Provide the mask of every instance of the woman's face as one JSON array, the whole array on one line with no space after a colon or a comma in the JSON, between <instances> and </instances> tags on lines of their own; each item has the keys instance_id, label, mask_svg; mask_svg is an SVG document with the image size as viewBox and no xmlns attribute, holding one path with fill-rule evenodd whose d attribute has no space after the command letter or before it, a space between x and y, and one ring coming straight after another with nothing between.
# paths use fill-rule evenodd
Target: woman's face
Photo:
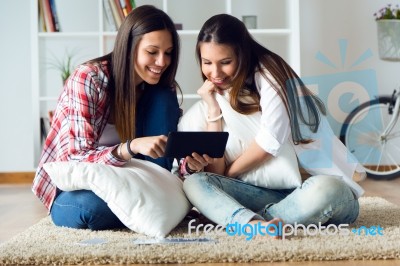
<instances>
[{"instance_id":1,"label":"woman's face","mask_svg":"<svg viewBox=\"0 0 400 266\"><path fill-rule=\"evenodd\" d=\"M206 76L206 78L214 84L221 89L227 89L231 87L233 76L237 69L238 64L237 57L234 52L232 48L228 45L218 44L214 42L205 42L200 44L201 66L202 73Z\"/></svg>"},{"instance_id":2,"label":"woman's face","mask_svg":"<svg viewBox=\"0 0 400 266\"><path fill-rule=\"evenodd\" d=\"M149 84L157 84L159 81L163 73L171 63L171 54L173 47L172 37L170 32L167 30L158 30L160 31L155 31L144 34L139 42L137 49L137 54L135 62L135 77L137 81L137 85L144 81Z\"/></svg>"}]
</instances>

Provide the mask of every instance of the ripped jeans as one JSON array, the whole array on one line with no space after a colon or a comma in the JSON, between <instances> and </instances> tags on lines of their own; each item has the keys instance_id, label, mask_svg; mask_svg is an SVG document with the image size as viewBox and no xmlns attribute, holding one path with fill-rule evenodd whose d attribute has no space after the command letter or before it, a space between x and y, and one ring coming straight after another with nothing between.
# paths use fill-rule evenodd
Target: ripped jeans
<instances>
[{"instance_id":1,"label":"ripped jeans","mask_svg":"<svg viewBox=\"0 0 400 266\"><path fill-rule=\"evenodd\" d=\"M274 218L281 218L285 224L301 224L305 225L314 224L351 224L357 219L359 212L359 203L349 186L336 176L319 175L308 178L301 186L295 189L283 189L277 190L260 187L238 180L207 172L202 172L191 175L185 180L183 188L189 200L202 214L215 223L226 226L231 223L245 224L252 220L270 220Z\"/></svg>"}]
</instances>

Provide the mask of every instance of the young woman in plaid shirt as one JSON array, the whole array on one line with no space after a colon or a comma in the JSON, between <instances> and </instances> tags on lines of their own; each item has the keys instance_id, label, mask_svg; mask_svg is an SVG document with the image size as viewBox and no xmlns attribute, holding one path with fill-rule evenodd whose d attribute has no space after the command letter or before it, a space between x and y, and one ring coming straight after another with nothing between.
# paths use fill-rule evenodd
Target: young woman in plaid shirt
<instances>
[{"instance_id":1,"label":"young woman in plaid shirt","mask_svg":"<svg viewBox=\"0 0 400 266\"><path fill-rule=\"evenodd\" d=\"M118 32L113 51L106 55L89 61L77 67L66 82L57 105L50 130L45 143L32 189L50 212L54 223L60 226L98 230L117 228L124 226L112 212L104 201L91 191L83 190L66 192L58 190L42 167L44 163L56 161L73 161L99 163L117 166L122 166L133 157L151 161L169 170L172 166L172 159L162 158L167 138L166 133L176 130L180 112L177 96L178 85L175 80L179 56L179 38L173 23L169 16L162 11L152 6L141 6L134 9L125 19Z\"/></svg>"}]
</instances>

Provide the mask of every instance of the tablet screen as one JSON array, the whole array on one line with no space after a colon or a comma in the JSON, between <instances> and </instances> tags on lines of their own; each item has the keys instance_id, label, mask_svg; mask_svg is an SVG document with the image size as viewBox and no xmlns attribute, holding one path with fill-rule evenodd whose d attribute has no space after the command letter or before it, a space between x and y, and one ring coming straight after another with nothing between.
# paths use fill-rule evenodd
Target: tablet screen
<instances>
[{"instance_id":1,"label":"tablet screen","mask_svg":"<svg viewBox=\"0 0 400 266\"><path fill-rule=\"evenodd\" d=\"M227 132L193 131L187 131L183 132L170 132L168 136L168 140L164 157L182 158L191 155L194 151L200 155L206 154L213 158L221 158L224 154L225 149L228 138L229 133Z\"/></svg>"}]
</instances>

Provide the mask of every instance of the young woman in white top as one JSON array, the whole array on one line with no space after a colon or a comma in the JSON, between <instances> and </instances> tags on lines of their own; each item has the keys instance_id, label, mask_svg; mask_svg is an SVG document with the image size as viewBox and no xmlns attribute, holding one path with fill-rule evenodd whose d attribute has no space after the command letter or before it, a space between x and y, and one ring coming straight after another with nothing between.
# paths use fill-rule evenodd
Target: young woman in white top
<instances>
[{"instance_id":1,"label":"young woman in white top","mask_svg":"<svg viewBox=\"0 0 400 266\"><path fill-rule=\"evenodd\" d=\"M321 100L311 93L291 67L279 56L256 42L251 36L242 22L231 15L223 14L214 16L205 22L198 36L196 50L204 81L198 92L202 99L182 116L178 129L186 130L229 131L230 135L227 146L227 152L236 135L252 135L251 141L244 145L245 149L234 157L226 153L223 158L215 158L195 153L181 160L181 174L190 173L184 183L184 189L191 203L202 213L212 221L225 226L236 222L242 224L262 222L266 224L281 221L288 224L337 224L354 222L358 216L359 210L358 198L363 192L362 188L355 182L365 178L365 171L354 159L344 146L334 135L325 117L325 108ZM299 167L303 168L312 176L302 183L274 188L243 181L246 174L280 157L284 145L290 147L297 158ZM257 132L242 124L235 133L230 131L245 119L254 116L258 125ZM232 110L229 115L237 118L228 121L227 115L221 105L221 99L225 99ZM263 180L261 173L256 179ZM282 174L287 170L282 167ZM275 179L286 179L279 176Z\"/></svg>"}]
</instances>

